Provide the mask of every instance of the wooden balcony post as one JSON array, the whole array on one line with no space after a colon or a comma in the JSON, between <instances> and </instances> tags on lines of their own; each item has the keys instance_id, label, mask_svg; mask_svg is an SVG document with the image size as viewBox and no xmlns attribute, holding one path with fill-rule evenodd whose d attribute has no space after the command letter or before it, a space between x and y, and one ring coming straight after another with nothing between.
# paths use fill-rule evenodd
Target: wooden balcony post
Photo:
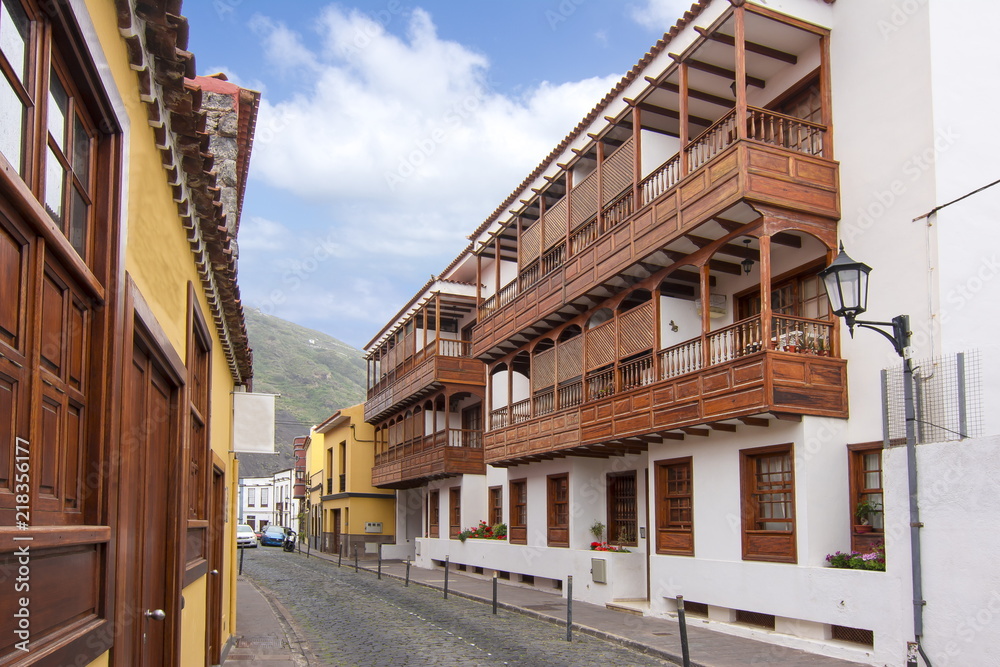
<instances>
[{"instance_id":1,"label":"wooden balcony post","mask_svg":"<svg viewBox=\"0 0 1000 667\"><path fill-rule=\"evenodd\" d=\"M653 376L656 382L661 379L661 362L659 352L661 348L662 339L661 302L661 294L659 288L652 290L653 305L654 339L652 347L653 355L652 363L653 365Z\"/></svg>"},{"instance_id":2,"label":"wooden balcony post","mask_svg":"<svg viewBox=\"0 0 1000 667\"><path fill-rule=\"evenodd\" d=\"M711 331L710 310L710 301L711 297L710 288L710 273L709 258L705 262L699 269L700 283L701 313L702 365L704 369L711 365L711 353L709 341L709 332Z\"/></svg>"},{"instance_id":3,"label":"wooden balcony post","mask_svg":"<svg viewBox=\"0 0 1000 667\"><path fill-rule=\"evenodd\" d=\"M833 158L834 131L832 119L832 102L831 93L832 87L830 69L830 34L824 34L820 39L820 90L822 113L822 122L825 128L825 136L823 140L823 147L822 156L831 159Z\"/></svg>"},{"instance_id":4,"label":"wooden balcony post","mask_svg":"<svg viewBox=\"0 0 1000 667\"><path fill-rule=\"evenodd\" d=\"M604 150L603 144L599 139L596 144L597 154L596 178L597 180L597 212L596 221L599 234L604 232L603 195L603 172Z\"/></svg>"},{"instance_id":5,"label":"wooden balcony post","mask_svg":"<svg viewBox=\"0 0 1000 667\"><path fill-rule=\"evenodd\" d=\"M476 255L476 295L477 315L478 313L478 309L481 308L483 300L482 297L482 255L477 252Z\"/></svg>"},{"instance_id":6,"label":"wooden balcony post","mask_svg":"<svg viewBox=\"0 0 1000 667\"><path fill-rule=\"evenodd\" d=\"M760 264L761 302L761 336L764 349L770 349L772 334L771 273L771 237L762 232L759 238Z\"/></svg>"},{"instance_id":7,"label":"wooden balcony post","mask_svg":"<svg viewBox=\"0 0 1000 667\"><path fill-rule=\"evenodd\" d=\"M642 178L642 156L641 133L641 110L636 106L632 106L633 136L633 201L632 208L633 212L640 208L642 203L640 189L640 185Z\"/></svg>"},{"instance_id":8,"label":"wooden balcony post","mask_svg":"<svg viewBox=\"0 0 1000 667\"><path fill-rule=\"evenodd\" d=\"M507 413L507 418L506 425L509 426L513 423L513 392L512 388L513 382L513 356L507 366L507 399L506 403Z\"/></svg>"},{"instance_id":9,"label":"wooden balcony post","mask_svg":"<svg viewBox=\"0 0 1000 667\"><path fill-rule=\"evenodd\" d=\"M494 297L496 301L495 307L500 308L499 294L501 286L500 253L501 251L500 236L499 234L494 238L495 268L495 282Z\"/></svg>"},{"instance_id":10,"label":"wooden balcony post","mask_svg":"<svg viewBox=\"0 0 1000 667\"><path fill-rule=\"evenodd\" d=\"M745 7L741 5L734 8L734 32L735 64L736 78L735 82L736 90L736 126L738 139L747 140L747 121L746 71L745 30Z\"/></svg>"},{"instance_id":11,"label":"wooden balcony post","mask_svg":"<svg viewBox=\"0 0 1000 667\"><path fill-rule=\"evenodd\" d=\"M439 292L435 294L435 348L436 354L441 354L441 348L440 350L441 340L441 294Z\"/></svg>"},{"instance_id":12,"label":"wooden balcony post","mask_svg":"<svg viewBox=\"0 0 1000 667\"><path fill-rule=\"evenodd\" d=\"M688 118L688 66L686 62L680 62L679 67L679 139L680 179L682 179L688 174L689 164L686 148L689 141Z\"/></svg>"}]
</instances>

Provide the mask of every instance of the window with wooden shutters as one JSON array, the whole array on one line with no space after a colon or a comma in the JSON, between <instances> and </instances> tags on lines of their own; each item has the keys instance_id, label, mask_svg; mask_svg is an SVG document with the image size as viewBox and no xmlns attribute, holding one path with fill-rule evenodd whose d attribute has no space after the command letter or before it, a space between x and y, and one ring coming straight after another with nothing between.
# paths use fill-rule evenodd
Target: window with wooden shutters
<instances>
[{"instance_id":1,"label":"window with wooden shutters","mask_svg":"<svg viewBox=\"0 0 1000 667\"><path fill-rule=\"evenodd\" d=\"M609 544L629 546L637 546L637 535L638 531L637 518L637 475L635 470L626 472L612 473L607 474L607 536Z\"/></svg>"},{"instance_id":2,"label":"window with wooden shutters","mask_svg":"<svg viewBox=\"0 0 1000 667\"><path fill-rule=\"evenodd\" d=\"M527 502L527 484L525 479L509 481L510 497L510 512L508 533L510 542L516 544L526 544Z\"/></svg>"},{"instance_id":3,"label":"window with wooden shutters","mask_svg":"<svg viewBox=\"0 0 1000 667\"><path fill-rule=\"evenodd\" d=\"M104 471L105 402L110 364L109 289L112 275L117 275L117 256L109 250L119 228L110 211L120 185L111 178L118 155L114 122L102 122L103 134L96 130L95 118L111 118L103 91L85 87L97 80L76 55L82 49L72 27L62 22L69 12L44 13L33 1L0 0L0 165L0 253L0 427L8 437L0 438L0 525L14 525L15 502L14 469L17 442L29 448L31 525L94 526L102 521L101 497ZM73 534L66 533L66 545L73 544Z\"/></svg>"},{"instance_id":4,"label":"window with wooden shutters","mask_svg":"<svg viewBox=\"0 0 1000 667\"><path fill-rule=\"evenodd\" d=\"M207 556L208 533L210 469L211 455L209 437L210 391L210 366L211 340L208 327L198 305L194 285L188 282L188 331L186 368L187 372L188 428L188 474L184 491L187 501L187 578L192 579L199 575L202 568L198 567Z\"/></svg>"},{"instance_id":5,"label":"window with wooden shutters","mask_svg":"<svg viewBox=\"0 0 1000 667\"><path fill-rule=\"evenodd\" d=\"M794 478L792 445L782 445L741 451L741 464L743 501L743 559L788 562L796 562L794 495Z\"/></svg>"},{"instance_id":6,"label":"window with wooden shutters","mask_svg":"<svg viewBox=\"0 0 1000 667\"><path fill-rule=\"evenodd\" d=\"M440 516L439 491L435 490L429 493L428 498L428 536L434 538L439 537L439 520Z\"/></svg>"},{"instance_id":7,"label":"window with wooden shutters","mask_svg":"<svg viewBox=\"0 0 1000 667\"><path fill-rule=\"evenodd\" d=\"M693 526L693 498L692 459L688 457L655 462L656 524L657 528L656 545L656 553L682 555L694 555Z\"/></svg>"},{"instance_id":8,"label":"window with wooden shutters","mask_svg":"<svg viewBox=\"0 0 1000 667\"><path fill-rule=\"evenodd\" d=\"M449 488L449 515L450 519L449 526L449 537L458 539L457 538L462 529L461 526L461 487Z\"/></svg>"},{"instance_id":9,"label":"window with wooden shutters","mask_svg":"<svg viewBox=\"0 0 1000 667\"><path fill-rule=\"evenodd\" d=\"M503 522L502 490L501 486L489 487L489 525L494 526Z\"/></svg>"},{"instance_id":10,"label":"window with wooden shutters","mask_svg":"<svg viewBox=\"0 0 1000 667\"><path fill-rule=\"evenodd\" d=\"M568 474L549 475L547 479L548 491L547 496L548 512L547 541L549 546L568 547L569 543L569 497Z\"/></svg>"}]
</instances>

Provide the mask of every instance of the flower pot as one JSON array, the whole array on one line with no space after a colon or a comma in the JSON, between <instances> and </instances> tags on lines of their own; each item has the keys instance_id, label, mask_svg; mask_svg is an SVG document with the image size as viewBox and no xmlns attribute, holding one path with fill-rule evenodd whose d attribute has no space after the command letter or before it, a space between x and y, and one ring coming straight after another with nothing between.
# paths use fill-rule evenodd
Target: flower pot
<instances>
[{"instance_id":1,"label":"flower pot","mask_svg":"<svg viewBox=\"0 0 1000 667\"><path fill-rule=\"evenodd\" d=\"M854 530L856 534L868 533L872 532L873 528L871 525L854 525Z\"/></svg>"}]
</instances>

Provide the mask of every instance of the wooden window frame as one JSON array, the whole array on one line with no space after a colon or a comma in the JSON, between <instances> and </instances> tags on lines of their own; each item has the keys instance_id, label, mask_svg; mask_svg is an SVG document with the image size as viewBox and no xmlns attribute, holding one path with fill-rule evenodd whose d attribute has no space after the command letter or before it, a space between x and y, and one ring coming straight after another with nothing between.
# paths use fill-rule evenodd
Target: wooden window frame
<instances>
[{"instance_id":1,"label":"wooden window frame","mask_svg":"<svg viewBox=\"0 0 1000 667\"><path fill-rule=\"evenodd\" d=\"M212 342L208 326L199 306L194 284L188 281L188 293L186 359L187 382L184 388L184 400L187 404L187 422L184 428L186 435L184 460L188 462L188 472L182 492L186 499L187 516L186 545L187 557L185 577L185 587L207 572L208 557L209 507L212 479L212 455L210 438L211 390L211 362Z\"/></svg>"},{"instance_id":2,"label":"wooden window frame","mask_svg":"<svg viewBox=\"0 0 1000 667\"><path fill-rule=\"evenodd\" d=\"M884 504L884 466L883 445L881 441L848 445L849 467L849 492L850 504L848 508L851 528L851 548L855 551L870 551L876 542L883 542L885 538L884 525L880 528L873 528L872 532L862 533L856 532L854 511L863 496L876 493L882 496L880 502ZM879 453L879 466L878 470L882 486L875 489L866 488L864 481L864 456L873 453Z\"/></svg>"},{"instance_id":3,"label":"wooden window frame","mask_svg":"<svg viewBox=\"0 0 1000 667\"><path fill-rule=\"evenodd\" d=\"M461 486L449 488L449 538L454 539L458 539L458 535L462 531L461 520Z\"/></svg>"},{"instance_id":4,"label":"wooden window frame","mask_svg":"<svg viewBox=\"0 0 1000 667\"><path fill-rule=\"evenodd\" d=\"M546 477L547 499L547 544L551 547L569 548L569 498L570 494L569 489L568 473L557 473ZM565 499L559 498L561 485L565 482ZM565 522L560 522L560 517L565 517Z\"/></svg>"},{"instance_id":5,"label":"wooden window frame","mask_svg":"<svg viewBox=\"0 0 1000 667\"><path fill-rule=\"evenodd\" d=\"M508 538L511 544L527 544L527 482L526 477L509 481L509 507ZM523 521L521 519L523 509Z\"/></svg>"},{"instance_id":6,"label":"wooden window frame","mask_svg":"<svg viewBox=\"0 0 1000 667\"><path fill-rule=\"evenodd\" d=\"M489 518L488 522L492 526L503 522L503 490L501 485L488 487L488 506Z\"/></svg>"},{"instance_id":7,"label":"wooden window frame","mask_svg":"<svg viewBox=\"0 0 1000 667\"><path fill-rule=\"evenodd\" d=\"M771 278L771 289L772 293L789 284L794 285L795 303L798 309L801 305L801 282L806 279L815 277L817 273L826 266L826 258L819 258L813 261ZM737 317L741 320L759 313L759 310L751 312L750 304L753 298L760 299L760 284L735 294L733 299L736 303ZM821 322L833 318L828 302L828 313L826 318L818 318ZM772 314L781 315L772 306ZM801 317L796 312L789 317Z\"/></svg>"},{"instance_id":8,"label":"wooden window frame","mask_svg":"<svg viewBox=\"0 0 1000 667\"><path fill-rule=\"evenodd\" d=\"M744 560L790 563L797 563L796 535L795 460L793 443L740 450L741 505L742 509L742 551ZM757 462L766 457L772 457L776 455L788 456L790 480L785 490L761 489L758 485ZM767 517L761 517L759 496L789 493L790 516L786 518L772 518L771 523L784 522L789 526L789 531L757 528Z\"/></svg>"},{"instance_id":9,"label":"wooden window frame","mask_svg":"<svg viewBox=\"0 0 1000 667\"><path fill-rule=\"evenodd\" d=\"M693 460L691 456L671 459L654 461L656 509L656 536L655 551L659 554L694 556L694 506ZM686 471L687 492L670 492L670 484L669 473L671 469ZM685 500L688 506L672 509L686 509L689 514L689 521L671 521L671 501L676 501L682 506Z\"/></svg>"},{"instance_id":10,"label":"wooden window frame","mask_svg":"<svg viewBox=\"0 0 1000 667\"><path fill-rule=\"evenodd\" d=\"M639 498L638 477L636 469L630 471L612 472L606 474L607 503L607 539L609 544L638 547L638 529L639 525L638 512L638 502ZM627 479L632 478L632 484L635 492L632 498L634 509L632 521L633 525L631 535L626 534L625 539L621 538L620 533L624 527L627 534L629 528L623 525L629 521L618 516L615 511L616 499L613 495L617 492L618 484L616 480L621 479Z\"/></svg>"},{"instance_id":11,"label":"wooden window frame","mask_svg":"<svg viewBox=\"0 0 1000 667\"><path fill-rule=\"evenodd\" d=\"M440 495L439 490L431 490L428 495L428 537L433 538L438 538L440 530Z\"/></svg>"}]
</instances>

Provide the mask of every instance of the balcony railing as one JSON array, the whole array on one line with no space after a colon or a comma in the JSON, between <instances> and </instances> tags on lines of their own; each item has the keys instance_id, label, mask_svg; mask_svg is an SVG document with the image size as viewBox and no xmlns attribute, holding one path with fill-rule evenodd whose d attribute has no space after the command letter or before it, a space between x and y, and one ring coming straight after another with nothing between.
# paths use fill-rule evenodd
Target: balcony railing
<instances>
[{"instance_id":1,"label":"balcony railing","mask_svg":"<svg viewBox=\"0 0 1000 667\"><path fill-rule=\"evenodd\" d=\"M408 356L394 355L395 365L390 368L384 364L382 376L368 389L368 399L371 400L379 394L396 385L405 381L427 361L436 358L461 358L468 359L472 357L472 343L468 340L439 338L428 342L426 346Z\"/></svg>"},{"instance_id":2,"label":"balcony railing","mask_svg":"<svg viewBox=\"0 0 1000 667\"><path fill-rule=\"evenodd\" d=\"M547 274L559 268L570 258L580 253L610 231L624 223L640 208L645 207L677 186L682 179L682 154L687 163L687 173L692 174L738 141L739 136L736 112L734 108L688 143L684 148L639 182L640 200L635 202L631 183L620 183L620 177L613 180L618 195L609 201L606 195L598 217L596 202L596 172L589 175L569 192L571 232L567 243L561 242L520 269L517 277L481 303L479 309L480 321L484 320L535 285ZM748 107L746 119L746 138L751 141L775 146L809 155L822 155L827 128L822 125L760 108ZM624 146L605 161L624 164L623 160L615 159ZM601 187L609 187L606 181Z\"/></svg>"},{"instance_id":3,"label":"balcony railing","mask_svg":"<svg viewBox=\"0 0 1000 667\"><path fill-rule=\"evenodd\" d=\"M339 492L344 493L346 490L346 474L339 474Z\"/></svg>"},{"instance_id":4,"label":"balcony railing","mask_svg":"<svg viewBox=\"0 0 1000 667\"><path fill-rule=\"evenodd\" d=\"M660 379L668 379L700 370L703 366L702 338L698 337L659 351L660 365Z\"/></svg>"}]
</instances>

